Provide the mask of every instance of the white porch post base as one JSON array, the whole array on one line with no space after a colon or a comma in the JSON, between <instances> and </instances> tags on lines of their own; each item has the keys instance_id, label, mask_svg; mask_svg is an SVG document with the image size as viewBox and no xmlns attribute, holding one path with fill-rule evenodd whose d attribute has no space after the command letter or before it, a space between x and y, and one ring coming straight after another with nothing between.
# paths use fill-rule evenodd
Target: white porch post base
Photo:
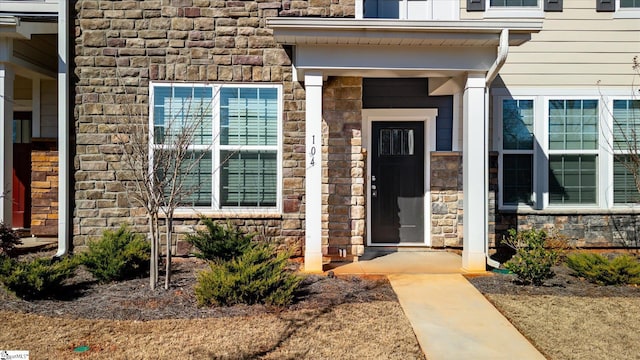
<instances>
[{"instance_id":1,"label":"white porch post base","mask_svg":"<svg viewBox=\"0 0 640 360\"><path fill-rule=\"evenodd\" d=\"M486 271L486 255L484 251L480 252L474 252L463 250L462 261L462 270L469 272L482 272Z\"/></svg>"},{"instance_id":2,"label":"white porch post base","mask_svg":"<svg viewBox=\"0 0 640 360\"><path fill-rule=\"evenodd\" d=\"M322 86L323 78L322 73L306 73L305 78L306 101L305 130L306 128L305 142L306 157L305 190L305 251L304 268L305 272L323 272L322 256L322 250Z\"/></svg>"},{"instance_id":3,"label":"white porch post base","mask_svg":"<svg viewBox=\"0 0 640 360\"><path fill-rule=\"evenodd\" d=\"M476 272L486 270L485 242L487 238L486 229L486 194L485 173L487 169L484 155L487 150L485 142L485 74L469 74L467 80L464 92L463 121L463 191L464 195L463 206L464 210L463 227L463 237L462 267L464 271Z\"/></svg>"},{"instance_id":4,"label":"white porch post base","mask_svg":"<svg viewBox=\"0 0 640 360\"><path fill-rule=\"evenodd\" d=\"M2 164L0 170L0 220L10 227L12 226L12 192L13 180L12 176L13 172L13 104L14 72L8 65L0 63L0 157ZM11 40L0 40L0 56L5 52L11 52Z\"/></svg>"}]
</instances>

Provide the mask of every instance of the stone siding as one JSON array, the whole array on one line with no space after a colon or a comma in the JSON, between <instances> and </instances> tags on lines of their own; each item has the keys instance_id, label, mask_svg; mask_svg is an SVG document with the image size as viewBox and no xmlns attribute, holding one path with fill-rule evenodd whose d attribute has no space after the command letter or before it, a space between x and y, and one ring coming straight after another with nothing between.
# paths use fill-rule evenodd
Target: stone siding
<instances>
[{"instance_id":1,"label":"stone siding","mask_svg":"<svg viewBox=\"0 0 640 360\"><path fill-rule=\"evenodd\" d=\"M640 247L640 214L613 212L602 210L573 211L551 210L536 211L530 210L518 212L498 209L498 154L493 152L490 155L489 237L491 246L499 245L500 241L506 236L509 229L525 230L533 228L538 229L545 229L550 232L556 231L560 234L567 237L571 245L584 248L617 248Z\"/></svg>"},{"instance_id":2,"label":"stone siding","mask_svg":"<svg viewBox=\"0 0 640 360\"><path fill-rule=\"evenodd\" d=\"M366 218L365 193L365 156L362 149L362 79L353 77L331 77L325 83L323 89L323 118L325 123L323 129L323 253L333 256L339 254L340 250L346 250L346 254L359 256L364 253Z\"/></svg>"},{"instance_id":3,"label":"stone siding","mask_svg":"<svg viewBox=\"0 0 640 360\"><path fill-rule=\"evenodd\" d=\"M355 9L354 0L264 1L183 0L101 1L75 1L75 25L73 62L75 103L74 110L74 215L73 244L82 247L87 241L100 236L105 228L114 228L125 222L132 224L135 230L146 232L146 219L142 210L130 204L120 182L129 175L121 167L118 141L122 123L130 116L148 117L149 81L206 82L267 82L283 84L283 212L277 219L261 220L267 222L265 236L270 241L290 244L295 249L301 249L304 242L304 175L305 171L304 120L305 93L302 84L292 81L291 61L287 50L275 42L272 30L265 27L265 18L279 16L354 17ZM241 219L241 226L251 230L257 220ZM196 222L188 219L178 226L191 226Z\"/></svg>"},{"instance_id":4,"label":"stone siding","mask_svg":"<svg viewBox=\"0 0 640 360\"><path fill-rule=\"evenodd\" d=\"M32 150L31 155L31 219L30 230L32 235L45 237L50 236L56 236L58 232L58 152L51 150Z\"/></svg>"},{"instance_id":5,"label":"stone siding","mask_svg":"<svg viewBox=\"0 0 640 360\"><path fill-rule=\"evenodd\" d=\"M463 200L462 181L462 155L458 152L432 152L430 162L431 174L431 243L433 247L462 247L462 204Z\"/></svg>"}]
</instances>

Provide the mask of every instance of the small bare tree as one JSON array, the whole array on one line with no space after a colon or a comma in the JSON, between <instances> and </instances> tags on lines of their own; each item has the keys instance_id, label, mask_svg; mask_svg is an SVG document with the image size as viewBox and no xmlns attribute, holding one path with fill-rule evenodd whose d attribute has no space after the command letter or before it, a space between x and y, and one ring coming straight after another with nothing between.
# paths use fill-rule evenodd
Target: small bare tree
<instances>
[{"instance_id":1,"label":"small bare tree","mask_svg":"<svg viewBox=\"0 0 640 360\"><path fill-rule=\"evenodd\" d=\"M199 190L199 184L186 181L195 172L208 150L207 145L197 151L190 149L198 136L203 136L202 132L207 131L203 127L211 117L211 101L190 97L177 104L167 103L169 116L164 117L161 124L152 125L148 115L130 112L125 119L125 123L120 125L117 139L120 146L124 168L129 174L122 183L130 201L139 205L145 212L147 217L151 244L150 285L153 290L158 282L158 261L159 257L161 218L164 218L166 266L165 289L169 288L171 276L171 259L173 232L173 222L175 211L178 207L190 205L190 196Z\"/></svg>"},{"instance_id":2,"label":"small bare tree","mask_svg":"<svg viewBox=\"0 0 640 360\"><path fill-rule=\"evenodd\" d=\"M634 74L631 84L631 100L628 104L631 106L619 114L614 105L612 109L605 101L605 110L612 119L611 128L605 129L605 145L612 154L615 161L623 167L626 172L633 178L635 190L640 193L640 88L637 81L640 80L640 58L636 55L632 60L632 69ZM640 202L640 194L637 194L633 201L635 203ZM638 222L634 219L633 224Z\"/></svg>"},{"instance_id":3,"label":"small bare tree","mask_svg":"<svg viewBox=\"0 0 640 360\"><path fill-rule=\"evenodd\" d=\"M605 109L613 120L611 129L606 130L613 135L613 140L606 145L613 154L614 158L622 165L629 174L633 177L636 189L640 192L640 134L635 125L640 125L640 107L633 107L627 111L625 119L621 119L614 109L612 109L606 105ZM640 77L640 60L638 56L635 56L632 61L632 68L635 74L631 86L632 101L634 105L640 98L640 88L635 81Z\"/></svg>"}]
</instances>

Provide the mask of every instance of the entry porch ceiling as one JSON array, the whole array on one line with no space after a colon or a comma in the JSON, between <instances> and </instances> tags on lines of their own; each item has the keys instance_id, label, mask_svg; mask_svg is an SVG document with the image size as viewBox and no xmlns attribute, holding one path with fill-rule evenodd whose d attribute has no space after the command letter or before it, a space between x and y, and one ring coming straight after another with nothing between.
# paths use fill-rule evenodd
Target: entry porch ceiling
<instances>
[{"instance_id":1,"label":"entry porch ceiling","mask_svg":"<svg viewBox=\"0 0 640 360\"><path fill-rule=\"evenodd\" d=\"M418 21L379 19L337 19L297 18L267 18L267 26L273 30L276 42L293 47L293 62L298 78L302 79L306 71L319 71L328 76L364 76L387 77L405 76L450 77L459 76L466 72L486 72L495 60L502 30L509 29L509 46L518 46L529 40L532 34L541 31L543 21Z\"/></svg>"}]
</instances>

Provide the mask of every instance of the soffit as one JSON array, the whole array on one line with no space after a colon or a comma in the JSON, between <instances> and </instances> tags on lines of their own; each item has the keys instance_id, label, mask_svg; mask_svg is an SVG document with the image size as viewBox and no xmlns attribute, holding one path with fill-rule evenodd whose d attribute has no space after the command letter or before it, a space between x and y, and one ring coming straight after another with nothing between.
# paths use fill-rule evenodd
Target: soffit
<instances>
[{"instance_id":1,"label":"soffit","mask_svg":"<svg viewBox=\"0 0 640 360\"><path fill-rule=\"evenodd\" d=\"M407 46L444 47L448 46L459 47L494 47L498 45L501 31L506 28L510 31L509 45L514 46L520 45L530 39L531 34L540 31L542 27L542 21L488 21L480 20L458 21L422 21L379 19L360 19L334 18L326 19L298 17L294 18L267 18L267 27L273 29L276 42L286 45L346 45L369 46Z\"/></svg>"}]
</instances>

